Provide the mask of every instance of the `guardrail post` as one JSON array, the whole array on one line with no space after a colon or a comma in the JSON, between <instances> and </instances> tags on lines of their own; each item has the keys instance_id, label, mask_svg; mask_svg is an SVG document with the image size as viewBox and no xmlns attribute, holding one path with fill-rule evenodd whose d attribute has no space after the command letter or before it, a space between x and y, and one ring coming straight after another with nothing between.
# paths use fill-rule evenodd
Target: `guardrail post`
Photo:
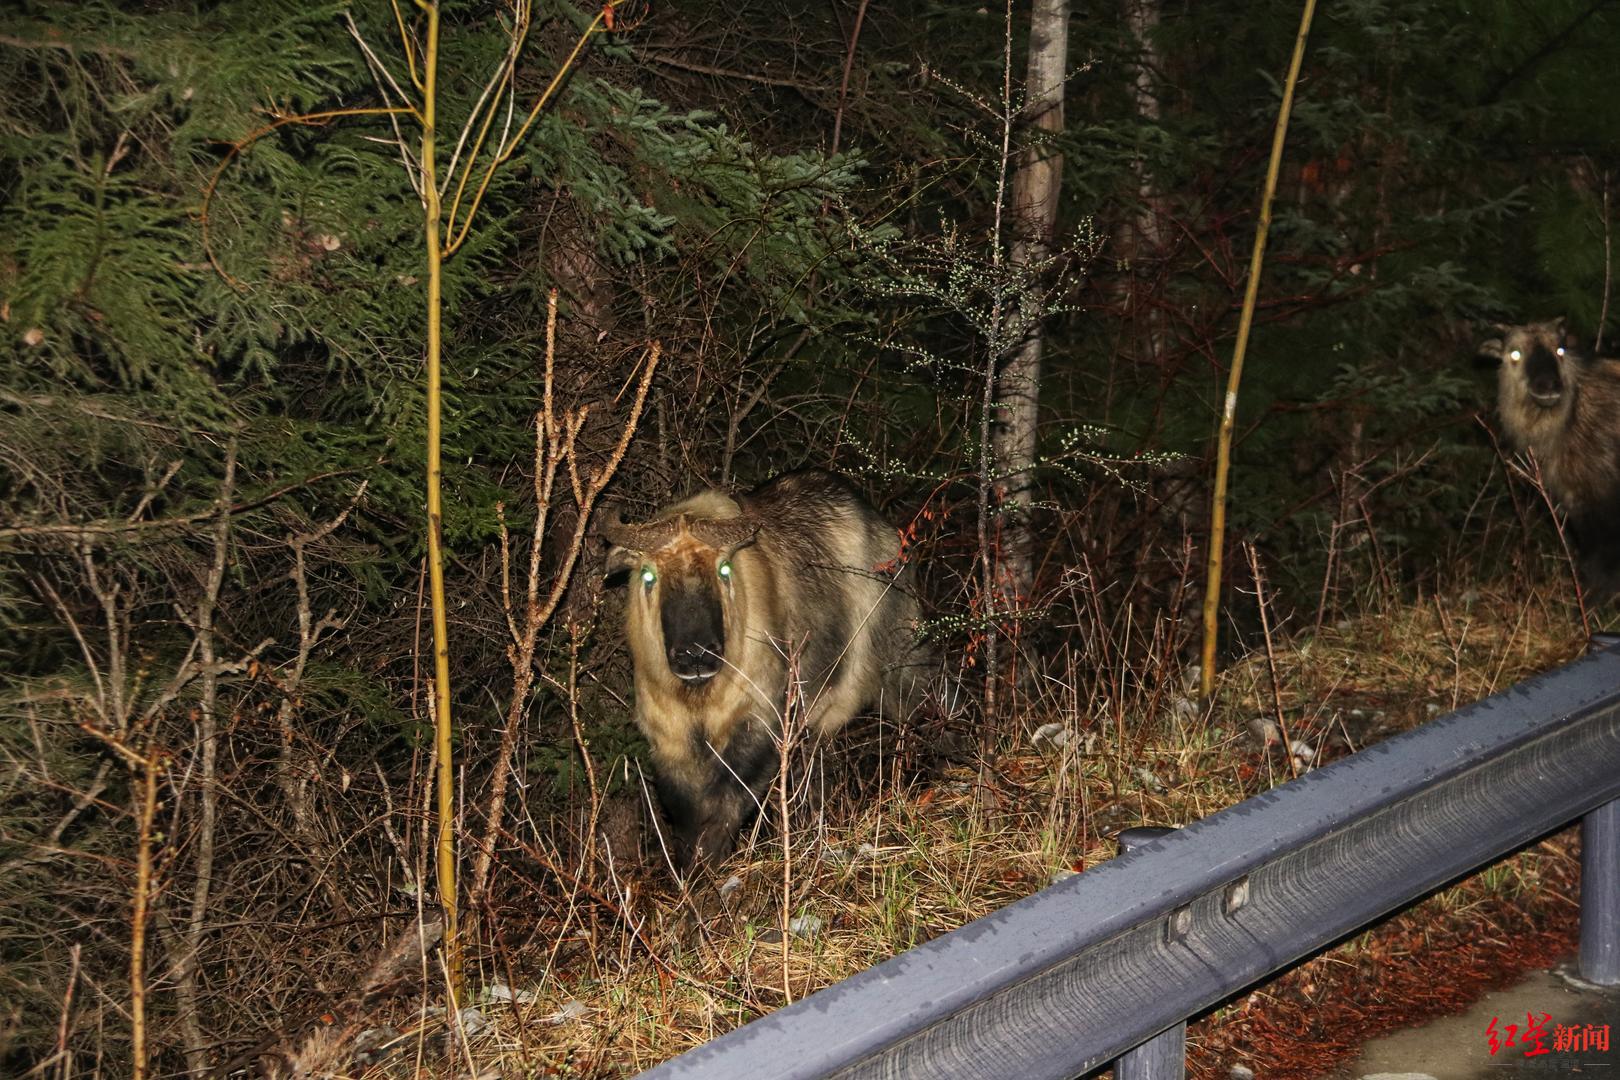
<instances>
[{"instance_id":1,"label":"guardrail post","mask_svg":"<svg viewBox=\"0 0 1620 1080\"><path fill-rule=\"evenodd\" d=\"M1603 986L1620 985L1620 801L1612 801L1589 812L1582 820L1581 927L1579 970L1585 980ZM1595 652L1620 647L1620 633L1594 633L1590 638L1588 651Z\"/></svg>"},{"instance_id":2,"label":"guardrail post","mask_svg":"<svg viewBox=\"0 0 1620 1080\"><path fill-rule=\"evenodd\" d=\"M1603 805L1586 814L1582 821L1581 920L1579 967L1582 978L1598 985L1620 986L1620 799Z\"/></svg>"},{"instance_id":3,"label":"guardrail post","mask_svg":"<svg viewBox=\"0 0 1620 1080\"><path fill-rule=\"evenodd\" d=\"M1122 1055L1114 1064L1115 1080L1185 1080L1185 1064L1186 1023L1177 1024ZM1136 827L1121 831L1116 838L1122 854L1129 853L1175 830L1162 827Z\"/></svg>"},{"instance_id":4,"label":"guardrail post","mask_svg":"<svg viewBox=\"0 0 1620 1080\"><path fill-rule=\"evenodd\" d=\"M1185 1076L1185 1051L1186 1025L1182 1022L1126 1053L1115 1062L1115 1080L1182 1080Z\"/></svg>"}]
</instances>

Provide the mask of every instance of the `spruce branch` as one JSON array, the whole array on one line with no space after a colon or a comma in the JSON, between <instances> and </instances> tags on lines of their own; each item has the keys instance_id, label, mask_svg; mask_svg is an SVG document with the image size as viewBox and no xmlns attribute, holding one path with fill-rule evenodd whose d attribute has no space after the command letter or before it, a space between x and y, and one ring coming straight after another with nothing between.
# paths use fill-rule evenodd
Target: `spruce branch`
<instances>
[{"instance_id":1,"label":"spruce branch","mask_svg":"<svg viewBox=\"0 0 1620 1080\"><path fill-rule=\"evenodd\" d=\"M416 109L409 105L394 107L347 108L292 115L279 115L272 121L231 144L226 154L214 171L205 188L200 214L201 240L208 263L224 281L239 292L245 291L246 287L223 268L212 246L210 208L219 183L225 172L238 157L260 139L283 127L294 125L318 127L342 117L370 116L407 114L420 117Z\"/></svg>"},{"instance_id":2,"label":"spruce branch","mask_svg":"<svg viewBox=\"0 0 1620 1080\"><path fill-rule=\"evenodd\" d=\"M123 542L154 531L187 528L206 523L222 514L233 515L270 505L289 494L307 488L324 480L355 474L359 469L347 468L319 473L282 486L264 495L223 507L212 501L204 510L163 518L137 520L134 513L116 518L77 523L70 522L0 527L0 544L9 541L67 541L77 544Z\"/></svg>"}]
</instances>

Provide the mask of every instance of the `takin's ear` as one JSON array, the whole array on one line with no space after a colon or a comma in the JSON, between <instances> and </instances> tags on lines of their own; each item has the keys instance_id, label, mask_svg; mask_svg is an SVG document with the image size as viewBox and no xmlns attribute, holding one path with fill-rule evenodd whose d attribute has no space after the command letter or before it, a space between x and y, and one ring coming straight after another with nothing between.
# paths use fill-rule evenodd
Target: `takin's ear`
<instances>
[{"instance_id":1,"label":"takin's ear","mask_svg":"<svg viewBox=\"0 0 1620 1080\"><path fill-rule=\"evenodd\" d=\"M1475 356L1476 362L1487 363L1501 363L1504 345L1502 338L1491 338L1479 343Z\"/></svg>"},{"instance_id":2,"label":"takin's ear","mask_svg":"<svg viewBox=\"0 0 1620 1080\"><path fill-rule=\"evenodd\" d=\"M615 546L607 553L604 569L604 580L609 583L622 584L622 580L616 582L615 579L623 579L636 568L641 559L640 553L621 546Z\"/></svg>"}]
</instances>

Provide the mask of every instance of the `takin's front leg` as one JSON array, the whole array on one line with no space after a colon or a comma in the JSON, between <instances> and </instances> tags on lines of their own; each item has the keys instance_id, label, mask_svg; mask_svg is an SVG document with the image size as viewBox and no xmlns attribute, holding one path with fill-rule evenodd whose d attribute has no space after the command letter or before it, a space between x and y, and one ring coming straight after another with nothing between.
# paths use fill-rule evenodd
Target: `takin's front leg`
<instances>
[{"instance_id":1,"label":"takin's front leg","mask_svg":"<svg viewBox=\"0 0 1620 1080\"><path fill-rule=\"evenodd\" d=\"M1604 605L1620 596L1620 498L1612 498L1598 510L1571 517L1569 523L1577 554L1578 573L1588 605Z\"/></svg>"},{"instance_id":2,"label":"takin's front leg","mask_svg":"<svg viewBox=\"0 0 1620 1080\"><path fill-rule=\"evenodd\" d=\"M717 865L733 853L739 833L752 821L766 799L780 761L776 739L766 725L755 719L739 727L724 745L716 748L699 734L673 752L655 752L657 793L667 826L668 853L678 873L685 875L700 864Z\"/></svg>"}]
</instances>

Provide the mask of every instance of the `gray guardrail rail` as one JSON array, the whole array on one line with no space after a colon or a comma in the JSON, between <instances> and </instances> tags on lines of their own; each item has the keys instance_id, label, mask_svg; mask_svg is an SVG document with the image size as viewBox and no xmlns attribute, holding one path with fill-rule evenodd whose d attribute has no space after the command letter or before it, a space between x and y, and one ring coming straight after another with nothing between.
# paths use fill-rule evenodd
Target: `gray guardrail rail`
<instances>
[{"instance_id":1,"label":"gray guardrail rail","mask_svg":"<svg viewBox=\"0 0 1620 1080\"><path fill-rule=\"evenodd\" d=\"M1620 983L1620 649L1600 647L1594 653L1127 851L1117 857L717 1038L642 1074L644 1080L809 1080L828 1077L981 1080L1070 1078L1114 1061L1119 1080L1160 1080L1183 1075L1184 1021L1381 917L1577 819L1583 819L1581 974L1599 985Z\"/></svg>"}]
</instances>

